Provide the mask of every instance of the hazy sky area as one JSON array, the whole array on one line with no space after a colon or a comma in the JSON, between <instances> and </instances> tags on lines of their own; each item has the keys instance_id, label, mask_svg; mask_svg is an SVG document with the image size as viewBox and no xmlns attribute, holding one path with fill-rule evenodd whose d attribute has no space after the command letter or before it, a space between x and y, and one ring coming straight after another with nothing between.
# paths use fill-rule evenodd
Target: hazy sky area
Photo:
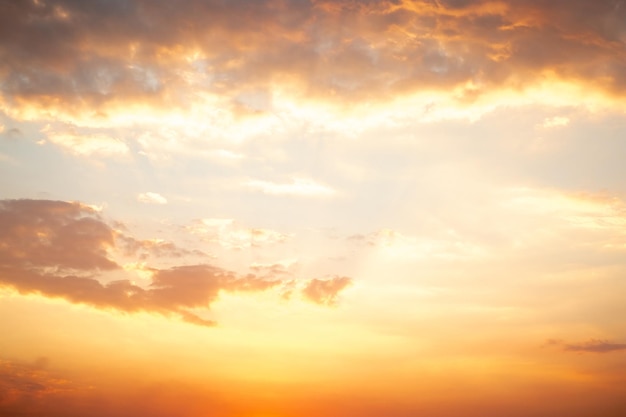
<instances>
[{"instance_id":1,"label":"hazy sky area","mask_svg":"<svg viewBox=\"0 0 626 417\"><path fill-rule=\"evenodd\" d=\"M626 415L626 1L617 0L0 0L0 417L622 417Z\"/></svg>"}]
</instances>

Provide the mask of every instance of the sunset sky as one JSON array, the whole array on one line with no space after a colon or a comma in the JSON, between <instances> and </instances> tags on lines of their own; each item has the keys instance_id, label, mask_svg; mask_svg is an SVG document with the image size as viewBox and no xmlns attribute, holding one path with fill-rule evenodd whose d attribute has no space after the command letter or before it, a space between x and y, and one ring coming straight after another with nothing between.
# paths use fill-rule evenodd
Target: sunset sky
<instances>
[{"instance_id":1,"label":"sunset sky","mask_svg":"<svg viewBox=\"0 0 626 417\"><path fill-rule=\"evenodd\" d=\"M0 416L48 417L620 417L626 415L626 1L615 0L0 0Z\"/></svg>"}]
</instances>

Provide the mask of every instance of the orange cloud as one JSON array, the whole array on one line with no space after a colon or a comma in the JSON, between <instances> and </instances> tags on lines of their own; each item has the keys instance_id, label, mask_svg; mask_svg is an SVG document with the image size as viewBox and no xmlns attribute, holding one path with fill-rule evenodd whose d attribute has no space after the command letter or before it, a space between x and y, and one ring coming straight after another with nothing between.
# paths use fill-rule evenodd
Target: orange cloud
<instances>
[{"instance_id":1,"label":"orange cloud","mask_svg":"<svg viewBox=\"0 0 626 417\"><path fill-rule=\"evenodd\" d=\"M169 316L177 316L190 323L210 326L216 323L190 311L199 308L207 309L218 299L220 292L260 292L291 284L275 277L281 271L268 271L261 277L254 275L241 276L212 265L202 264L176 266L166 269L142 268L149 273L149 285L141 286L127 279L103 280L102 272L121 269L107 254L107 250L119 248L128 256L138 256L144 258L148 255L179 257L190 254L198 255L199 251L187 251L170 242L143 241L113 231L100 217L94 209L81 203L43 200L0 200L0 286L10 287L23 294L39 294L104 309L112 309L129 313L143 311ZM329 305L334 304L337 293L350 283L350 278L336 278L329 280L312 280L304 290L304 294L314 302Z\"/></svg>"},{"instance_id":2,"label":"orange cloud","mask_svg":"<svg viewBox=\"0 0 626 417\"><path fill-rule=\"evenodd\" d=\"M109 377L101 372L89 372L84 369L78 370L57 369L47 365L47 358L42 358L29 362L0 358L0 416L63 417L79 417L87 415L97 417L117 416L128 417L139 415L150 417L162 417L167 415L192 416L207 414L223 417L234 415L235 405L221 394L189 382L165 378L161 381L149 381L136 375L143 372L118 374L114 384L108 381ZM116 364L115 354L108 358L109 364Z\"/></svg>"},{"instance_id":3,"label":"orange cloud","mask_svg":"<svg viewBox=\"0 0 626 417\"><path fill-rule=\"evenodd\" d=\"M552 340L548 341L548 345L556 345L561 347L565 351L584 353L609 353L621 351L626 351L626 344L613 342L606 340L590 339L589 341L578 343L568 343L558 340Z\"/></svg>"},{"instance_id":4,"label":"orange cloud","mask_svg":"<svg viewBox=\"0 0 626 417\"><path fill-rule=\"evenodd\" d=\"M4 111L18 116L31 107L50 110L63 106L67 112L97 109L101 112L131 106L157 108L185 107L198 98L198 92L222 98L234 114L243 106L255 113L269 110L276 87L294 85L293 94L324 101L355 104L365 99L375 102L424 91L456 92L461 100L472 100L483 94L504 89L518 91L545 84L546 80L564 81L622 98L626 81L624 43L626 8L619 2L592 2L585 0L532 1L516 2L484 0L475 1L413 0L376 2L271 0L226 2L186 0L173 7L166 3L135 0L102 6L72 2L21 2L2 5L0 63L1 94ZM252 92L265 98L261 107L241 100Z\"/></svg>"},{"instance_id":5,"label":"orange cloud","mask_svg":"<svg viewBox=\"0 0 626 417\"><path fill-rule=\"evenodd\" d=\"M47 369L48 358L42 357L31 363L25 363L0 359L0 415L20 415L25 414L38 415L35 410L34 403L49 403L60 397L75 393L79 388L68 380L52 374Z\"/></svg>"},{"instance_id":6,"label":"orange cloud","mask_svg":"<svg viewBox=\"0 0 626 417\"><path fill-rule=\"evenodd\" d=\"M114 231L102 221L96 211L91 207L75 202L32 200L0 200L0 261L4 265L19 266L29 268L51 267L65 270L69 269L84 270L110 270L119 266L107 257L107 249L114 245Z\"/></svg>"},{"instance_id":7,"label":"orange cloud","mask_svg":"<svg viewBox=\"0 0 626 417\"><path fill-rule=\"evenodd\" d=\"M56 201L26 200L0 201L0 284L11 287L24 294L36 293L52 297L60 297L72 302L129 312L140 311L150 311L166 315L177 315L194 324L214 325L212 321L203 319L189 312L190 308L207 307L216 299L220 291L262 291L280 284L279 280L263 279L254 276L238 277L234 274L209 265L180 266L165 270L152 269L152 281L147 289L124 279L102 284L95 276L102 270L119 269L118 265L107 257L107 249L115 245L113 230L109 228L92 208L81 204ZM174 245L150 245L129 237L122 237L121 241L132 254L143 248L158 253L181 253Z\"/></svg>"},{"instance_id":8,"label":"orange cloud","mask_svg":"<svg viewBox=\"0 0 626 417\"><path fill-rule=\"evenodd\" d=\"M314 279L310 280L302 291L302 293L308 300L321 305L335 305L337 297L340 291L351 285L352 281L349 277L334 277L327 279Z\"/></svg>"}]
</instances>

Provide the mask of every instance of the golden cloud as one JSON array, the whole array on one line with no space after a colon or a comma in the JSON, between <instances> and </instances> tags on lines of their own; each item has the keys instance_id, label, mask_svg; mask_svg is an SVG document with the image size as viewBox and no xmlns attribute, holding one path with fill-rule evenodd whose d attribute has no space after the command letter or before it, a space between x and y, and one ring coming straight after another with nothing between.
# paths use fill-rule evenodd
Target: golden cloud
<instances>
[{"instance_id":1,"label":"golden cloud","mask_svg":"<svg viewBox=\"0 0 626 417\"><path fill-rule=\"evenodd\" d=\"M335 305L339 292L352 284L352 280L347 277L332 277L334 278L322 279L314 279L310 280L302 291L302 293L308 300L321 305Z\"/></svg>"},{"instance_id":2,"label":"golden cloud","mask_svg":"<svg viewBox=\"0 0 626 417\"><path fill-rule=\"evenodd\" d=\"M529 1L440 1L420 0L354 2L349 0L287 1L245 1L227 2L188 0L173 5L135 0L103 6L66 1L54 2L22 2L2 5L0 59L2 109L15 117L82 114L104 115L125 110L187 108L203 94L219 98L236 115L270 110L274 96L285 86L293 97L350 105L378 102L430 91L457 94L460 101L470 102L498 91L519 92L541 86L546 89L545 80L584 86L588 91L622 98L626 81L624 45L626 37L626 9L621 2L590 2L585 0ZM250 94L264 99L250 101Z\"/></svg>"}]
</instances>

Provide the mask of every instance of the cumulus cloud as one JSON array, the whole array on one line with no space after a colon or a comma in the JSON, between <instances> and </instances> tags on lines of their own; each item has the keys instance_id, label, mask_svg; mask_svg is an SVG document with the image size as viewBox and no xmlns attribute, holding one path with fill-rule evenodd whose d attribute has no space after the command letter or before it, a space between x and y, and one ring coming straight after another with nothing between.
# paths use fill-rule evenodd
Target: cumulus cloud
<instances>
[{"instance_id":1,"label":"cumulus cloud","mask_svg":"<svg viewBox=\"0 0 626 417\"><path fill-rule=\"evenodd\" d=\"M92 270L110 270L119 266L107 256L107 250L114 246L114 231L104 223L95 208L76 202L37 200L2 200L0 204L0 265L7 266L19 265L27 268L50 267L61 269Z\"/></svg>"},{"instance_id":2,"label":"cumulus cloud","mask_svg":"<svg viewBox=\"0 0 626 417\"><path fill-rule=\"evenodd\" d=\"M174 257L198 253L179 248L171 242L135 239L110 228L93 207L76 202L37 200L0 200L0 286L12 288L22 294L38 294L49 297L54 297L103 309L111 309L129 313L143 311L178 317L187 322L211 327L215 323L196 314L193 309L207 309L218 299L220 292L260 292L287 285L278 276L283 272L279 268L260 266L256 269L264 273L262 277L252 274L242 276L209 264L184 265L161 269L142 265L142 271L146 272L147 284L139 285L127 279L107 280L102 277L103 272L114 270L120 273L122 268L109 257L109 251L120 250L127 256L138 256L144 260L146 254ZM337 293L349 283L349 278L336 278L329 280L312 280L303 291L310 300L327 305L333 304ZM267 232L256 235L267 236ZM253 231L248 237L255 236Z\"/></svg>"},{"instance_id":3,"label":"cumulus cloud","mask_svg":"<svg viewBox=\"0 0 626 417\"><path fill-rule=\"evenodd\" d=\"M314 279L310 280L302 291L302 293L308 300L317 304L330 306L335 304L339 293L348 286L352 284L352 280L347 277L332 277L334 278L322 279Z\"/></svg>"}]
</instances>

